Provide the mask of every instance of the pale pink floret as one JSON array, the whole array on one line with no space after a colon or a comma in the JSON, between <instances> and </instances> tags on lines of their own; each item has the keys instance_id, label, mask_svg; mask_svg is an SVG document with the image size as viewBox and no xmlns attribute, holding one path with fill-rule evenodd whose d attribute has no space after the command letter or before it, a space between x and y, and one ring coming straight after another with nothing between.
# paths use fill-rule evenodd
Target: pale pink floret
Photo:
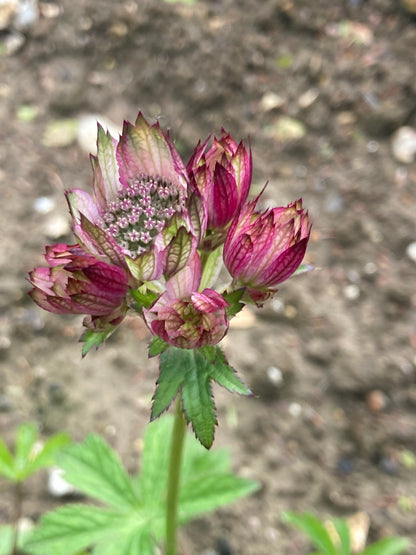
<instances>
[{"instance_id":1,"label":"pale pink floret","mask_svg":"<svg viewBox=\"0 0 416 555\"><path fill-rule=\"evenodd\" d=\"M251 296L256 302L276 291L276 286L290 277L296 270L302 261L305 253L310 233L309 215L303 211L301 199L286 206L259 212L254 211L257 200L246 204L231 226L224 245L224 262L234 281L235 285L247 286Z\"/></svg>"},{"instance_id":2,"label":"pale pink floret","mask_svg":"<svg viewBox=\"0 0 416 555\"><path fill-rule=\"evenodd\" d=\"M205 345L215 345L223 338L228 329L228 321L225 308L229 305L220 294L211 289L206 289L202 292L198 292L201 276L201 265L199 257L196 253L189 265L169 279L166 285L166 290L153 305L149 310L144 310L144 317L147 324L152 333L162 338L165 342L177 347L189 349L201 347Z\"/></svg>"}]
</instances>

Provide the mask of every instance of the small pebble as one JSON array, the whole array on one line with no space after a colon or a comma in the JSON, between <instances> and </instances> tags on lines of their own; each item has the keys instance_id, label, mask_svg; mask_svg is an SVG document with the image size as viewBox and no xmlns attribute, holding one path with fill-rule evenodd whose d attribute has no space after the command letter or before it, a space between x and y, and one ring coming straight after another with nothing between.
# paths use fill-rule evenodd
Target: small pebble
<instances>
[{"instance_id":1,"label":"small pebble","mask_svg":"<svg viewBox=\"0 0 416 555\"><path fill-rule=\"evenodd\" d=\"M366 398L366 402L370 410L375 413L380 413L386 408L387 404L387 398L385 394L380 390L375 389L367 393Z\"/></svg>"},{"instance_id":2,"label":"small pebble","mask_svg":"<svg viewBox=\"0 0 416 555\"><path fill-rule=\"evenodd\" d=\"M367 276L372 276L377 273L377 265L373 262L369 262L365 264L364 269L364 274Z\"/></svg>"},{"instance_id":3,"label":"small pebble","mask_svg":"<svg viewBox=\"0 0 416 555\"><path fill-rule=\"evenodd\" d=\"M70 224L67 217L57 214L55 214L50 217L44 223L43 230L46 236L51 239L58 239L66 235L70 232Z\"/></svg>"},{"instance_id":4,"label":"small pebble","mask_svg":"<svg viewBox=\"0 0 416 555\"><path fill-rule=\"evenodd\" d=\"M301 108L305 109L311 106L317 99L319 95L319 90L315 88L311 88L301 95L298 100L298 103Z\"/></svg>"},{"instance_id":5,"label":"small pebble","mask_svg":"<svg viewBox=\"0 0 416 555\"><path fill-rule=\"evenodd\" d=\"M389 475L395 475L397 474L399 465L398 465L397 461L396 461L389 457L383 456L380 460L378 464L379 468L384 472Z\"/></svg>"},{"instance_id":6,"label":"small pebble","mask_svg":"<svg viewBox=\"0 0 416 555\"><path fill-rule=\"evenodd\" d=\"M397 130L394 134L392 138L392 149L394 157L400 162L407 164L411 163L414 159L416 154L416 129L409 126L403 126Z\"/></svg>"},{"instance_id":7,"label":"small pebble","mask_svg":"<svg viewBox=\"0 0 416 555\"><path fill-rule=\"evenodd\" d=\"M355 284L351 284L347 286L346 286L343 291L345 297L349 300L355 300L359 298L360 294L360 288Z\"/></svg>"},{"instance_id":8,"label":"small pebble","mask_svg":"<svg viewBox=\"0 0 416 555\"><path fill-rule=\"evenodd\" d=\"M48 492L54 497L58 498L74 494L76 490L73 486L66 481L63 477L64 473L62 469L58 468L53 468L49 471L48 484Z\"/></svg>"},{"instance_id":9,"label":"small pebble","mask_svg":"<svg viewBox=\"0 0 416 555\"><path fill-rule=\"evenodd\" d=\"M416 241L409 244L406 249L406 253L409 258L414 262L416 263Z\"/></svg>"},{"instance_id":10,"label":"small pebble","mask_svg":"<svg viewBox=\"0 0 416 555\"><path fill-rule=\"evenodd\" d=\"M261 109L266 112L282 107L284 104L284 99L280 96L273 92L270 91L265 93L261 99L260 104Z\"/></svg>"},{"instance_id":11,"label":"small pebble","mask_svg":"<svg viewBox=\"0 0 416 555\"><path fill-rule=\"evenodd\" d=\"M296 417L300 416L302 412L302 406L298 403L294 402L290 404L288 408L288 411L291 416Z\"/></svg>"},{"instance_id":12,"label":"small pebble","mask_svg":"<svg viewBox=\"0 0 416 555\"><path fill-rule=\"evenodd\" d=\"M47 214L51 212L55 207L56 204L53 198L49 197L38 197L34 202L34 210L37 212L41 214Z\"/></svg>"},{"instance_id":13,"label":"small pebble","mask_svg":"<svg viewBox=\"0 0 416 555\"><path fill-rule=\"evenodd\" d=\"M337 463L337 471L344 475L348 475L352 473L354 470L354 463L350 458L346 457L342 457Z\"/></svg>"},{"instance_id":14,"label":"small pebble","mask_svg":"<svg viewBox=\"0 0 416 555\"><path fill-rule=\"evenodd\" d=\"M281 370L274 366L270 366L267 370L267 375L269 379L274 385L278 385L282 384L283 380L283 374Z\"/></svg>"}]
</instances>

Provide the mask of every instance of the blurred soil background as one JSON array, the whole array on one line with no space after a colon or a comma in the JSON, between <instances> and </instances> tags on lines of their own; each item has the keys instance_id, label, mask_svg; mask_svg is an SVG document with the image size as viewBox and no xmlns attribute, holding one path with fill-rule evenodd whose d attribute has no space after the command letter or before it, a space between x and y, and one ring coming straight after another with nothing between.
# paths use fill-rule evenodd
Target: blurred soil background
<instances>
[{"instance_id":1,"label":"blurred soil background","mask_svg":"<svg viewBox=\"0 0 416 555\"><path fill-rule=\"evenodd\" d=\"M19 422L37 421L44 436L65 429L78 441L91 432L99 432L118 450L129 470L135 471L157 375L157 361L147 359L148 332L137 317L130 317L104 347L81 360L81 318L55 316L39 310L28 297L27 271L43 263L44 244L74 242L63 192L66 188L89 188L93 179L87 153L94 150L97 117L116 134L124 118L133 122L139 110L171 132L186 161L197 141L226 128L237 139L250 137L254 162L254 193L268 181L263 204L283 205L302 196L314 225L306 259L316 270L283 284L277 297L261 310L244 309L223 344L230 361L257 396L246 400L216 389L219 424L215 445L230 447L236 472L262 482L258 494L189 524L181 533L182 555L303 555L308 547L303 537L280 522L282 510L314 511L319 515L356 516L353 528L372 541L389 534L409 536L413 543L407 555L416 554L416 57L416 3L396 0L199 0L192 4L144 0L66 0L50 2L1 0L0 15L0 435L10 443ZM35 521L42 512L61 503L48 492L46 473L30 481L25 490L24 515ZM0 522L9 522L13 516L8 485L0 482Z\"/></svg>"}]
</instances>

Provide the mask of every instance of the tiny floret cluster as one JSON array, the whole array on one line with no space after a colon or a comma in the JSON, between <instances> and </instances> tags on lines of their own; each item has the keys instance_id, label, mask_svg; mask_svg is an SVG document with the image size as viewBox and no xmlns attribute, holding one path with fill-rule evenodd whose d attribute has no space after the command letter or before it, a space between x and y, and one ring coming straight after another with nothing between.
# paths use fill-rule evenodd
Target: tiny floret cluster
<instances>
[{"instance_id":1,"label":"tiny floret cluster","mask_svg":"<svg viewBox=\"0 0 416 555\"><path fill-rule=\"evenodd\" d=\"M252 172L251 148L235 141L223 128L220 139L198 143L186 165L169 136L157 124L150 125L140 112L135 124L125 122L121 136L117 140L98 126L97 155L91 157L93 172L93 194L80 189L67 190L66 195L72 219L72 228L77 242L73 245L60 244L47 247L46 256L47 267L36 268L28 275L33 288L30 294L38 305L51 312L85 314L83 340L90 346L100 344L120 324L128 311L135 311L143 318L151 333L166 344L185 349L193 349L217 344L227 332L230 318L247 303L261 305L277 292L277 285L289 278L299 267L305 254L310 232L309 219L300 199L287 206L258 211L258 199L249 200ZM215 277L222 262L231 276L229 284L219 290L215 290Z\"/></svg>"}]
</instances>

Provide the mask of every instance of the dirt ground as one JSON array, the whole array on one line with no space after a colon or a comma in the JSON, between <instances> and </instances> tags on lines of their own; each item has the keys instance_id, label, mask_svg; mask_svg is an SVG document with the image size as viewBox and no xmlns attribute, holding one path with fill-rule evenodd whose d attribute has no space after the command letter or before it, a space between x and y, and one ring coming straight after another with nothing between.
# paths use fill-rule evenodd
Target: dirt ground
<instances>
[{"instance_id":1,"label":"dirt ground","mask_svg":"<svg viewBox=\"0 0 416 555\"><path fill-rule=\"evenodd\" d=\"M100 432L118 451L129 469L136 469L139 440L149 417L150 401L157 376L157 362L147 360L148 332L137 318L129 318L103 348L81 360L79 339L81 319L43 313L28 297L27 271L43 263L44 244L73 241L63 192L67 188L91 186L91 173L83 124L95 113L119 125L125 119L134 120L139 109L171 130L185 160L198 140L227 128L236 139L250 137L254 162L254 191L269 180L265 201L281 206L301 196L313 220L313 232L306 259L316 270L283 284L277 297L260 311L245 309L223 343L230 361L257 396L246 400L216 389L219 423L215 446L230 446L236 472L261 481L261 492L188 525L182 532L182 555L304 555L308 547L304 539L281 522L281 511L291 510L346 517L361 511L370 516L369 542L391 533L412 539L408 555L416 553L416 220L416 162L395 141L402 126L416 128L416 20L394 0L206 0L188 4L146 0L64 0L39 4L39 14L23 28L10 17L0 32L0 434L9 442L19 422L38 421L44 436L66 428L77 441L90 432ZM27 484L23 513L36 521L41 512L56 505L47 491L45 474ZM8 487L1 483L0 522L12 519Z\"/></svg>"}]
</instances>

